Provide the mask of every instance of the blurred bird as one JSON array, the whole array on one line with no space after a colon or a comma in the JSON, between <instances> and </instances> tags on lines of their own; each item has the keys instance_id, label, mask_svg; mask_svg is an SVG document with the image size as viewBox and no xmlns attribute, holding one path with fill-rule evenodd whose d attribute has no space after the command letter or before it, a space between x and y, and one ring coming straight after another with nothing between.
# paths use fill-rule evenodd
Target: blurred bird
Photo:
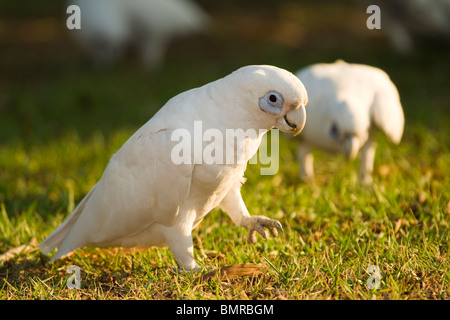
<instances>
[{"instance_id":1,"label":"blurred bird","mask_svg":"<svg viewBox=\"0 0 450 320\"><path fill-rule=\"evenodd\" d=\"M410 55L419 50L421 46L440 45L443 43L449 43L450 39L450 0L365 0L366 5L370 5L375 4L379 6L381 11L381 29L386 35L391 45L397 53L404 55Z\"/></svg>"},{"instance_id":2,"label":"blurred bird","mask_svg":"<svg viewBox=\"0 0 450 320\"><path fill-rule=\"evenodd\" d=\"M309 97L308 120L301 135L297 152L298 159L300 163L300 177L306 180L313 180L314 176L312 148L317 148L331 153L340 152L350 159L354 159L360 150L360 164L359 177L361 182L365 184L371 184L376 143L375 138L376 128L381 129L393 143L399 144L402 136L404 125L404 116L397 89L385 72L377 68L365 65L351 64L339 60L334 63L328 64L322 63L309 66L301 70L296 74L305 85Z\"/></svg>"},{"instance_id":3,"label":"blurred bird","mask_svg":"<svg viewBox=\"0 0 450 320\"><path fill-rule=\"evenodd\" d=\"M186 270L199 270L193 254L193 244L191 232L213 208L219 207L227 213L235 224L249 230L248 241L254 243L257 231L266 239L267 227L274 237L282 227L278 221L262 216L250 216L240 193L244 173L248 160L256 153L264 133L274 127L284 131L298 134L304 126L306 116L304 107L307 102L307 94L301 81L290 72L271 66L245 66L223 78L198 88L187 91L172 98L113 155L101 178L79 204L68 218L41 243L40 248L44 254L58 248L52 259L58 259L78 248L88 246L147 247L168 245L180 267ZM225 137L228 130L255 130L255 136L246 138L242 142L248 151L242 155L244 161L208 164L194 161L178 164L174 163L172 153L176 144L173 140L173 133L181 128L194 135L196 121L201 121L203 128L217 130ZM223 155L236 152L237 144L224 142ZM192 151L188 156L192 159L196 156Z\"/></svg>"},{"instance_id":4,"label":"blurred bird","mask_svg":"<svg viewBox=\"0 0 450 320\"><path fill-rule=\"evenodd\" d=\"M209 16L198 5L188 0L69 0L67 4L73 4L80 7L81 15L81 29L71 31L75 38L87 52L96 64L101 65L111 64L122 58L129 47L135 47L145 67L152 69L163 63L167 47L171 40L178 36L205 32L210 22Z\"/></svg>"}]
</instances>

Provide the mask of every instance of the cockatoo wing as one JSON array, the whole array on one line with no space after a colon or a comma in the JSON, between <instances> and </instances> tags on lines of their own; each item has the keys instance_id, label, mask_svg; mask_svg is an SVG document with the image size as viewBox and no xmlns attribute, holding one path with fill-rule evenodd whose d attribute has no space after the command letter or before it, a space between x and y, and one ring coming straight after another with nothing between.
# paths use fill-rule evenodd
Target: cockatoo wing
<instances>
[{"instance_id":1,"label":"cockatoo wing","mask_svg":"<svg viewBox=\"0 0 450 320\"><path fill-rule=\"evenodd\" d=\"M134 134L111 159L101 179L88 194L64 223L58 228L41 244L41 248L44 253L51 251L54 247L60 247L53 259L57 259L66 254L78 248L91 245L106 246L139 246L139 243L133 243L133 234L137 234L155 223L168 226L172 224L178 212L179 207L189 195L193 165L189 164L174 164L170 157L172 148L176 143L171 141L172 130L166 128L153 130L155 126L150 121ZM158 234L148 235L147 243L159 244L162 240L158 238Z\"/></svg>"}]
</instances>

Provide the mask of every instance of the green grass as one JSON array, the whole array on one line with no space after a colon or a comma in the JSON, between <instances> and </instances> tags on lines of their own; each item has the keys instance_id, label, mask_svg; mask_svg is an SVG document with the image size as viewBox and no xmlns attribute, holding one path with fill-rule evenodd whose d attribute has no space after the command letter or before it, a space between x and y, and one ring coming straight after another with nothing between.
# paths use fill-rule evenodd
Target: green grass
<instances>
[{"instance_id":1,"label":"green grass","mask_svg":"<svg viewBox=\"0 0 450 320\"><path fill-rule=\"evenodd\" d=\"M35 246L60 224L100 177L110 157L134 131L144 123L173 95L216 79L245 64L269 63L294 71L308 64L342 58L349 61L372 64L385 69L399 88L406 117L404 138L399 146L394 146L380 133L377 137L378 147L375 161L374 184L363 188L357 181L357 161L347 163L342 157L315 152L316 185L309 185L298 181L298 165L295 160L295 142L282 136L280 148L280 170L276 176L260 176L259 165L249 165L246 173L247 181L241 191L251 215L265 215L282 221L284 232L276 238L260 239L254 246L246 243L247 231L234 225L227 215L219 210L211 212L193 233L196 259L205 270L242 263L261 263L266 271L259 275L227 279L216 276L207 281L197 281L197 275L173 273L175 262L168 248L132 252L116 249L84 249L65 259L51 263L37 250L26 251L0 264L0 299L351 299L450 299L449 229L450 201L450 94L447 87L449 70L448 49L427 50L411 58L398 57L391 52L382 38L359 30L326 27L339 23L330 8L320 11L318 6L286 5L276 13L268 34L260 31L276 6L265 4L252 16L244 16L239 9L225 6L217 11L218 25L211 38L172 45L165 68L149 75L127 60L112 70L94 70L87 68L66 37L42 44L3 44L0 56L0 254L25 244ZM306 26L324 26L319 40L305 30L301 42L288 42L291 24L284 25L287 13L292 20L297 13ZM66 287L68 265L78 265L81 269L81 290L71 290ZM381 272L380 289L369 289L366 283L370 276L367 269L376 264ZM343 14L353 18L347 27L351 28L366 16L347 6L342 6ZM45 16L45 10L41 8L37 16ZM202 50L192 50L197 44ZM28 19L32 12L23 15Z\"/></svg>"}]
</instances>

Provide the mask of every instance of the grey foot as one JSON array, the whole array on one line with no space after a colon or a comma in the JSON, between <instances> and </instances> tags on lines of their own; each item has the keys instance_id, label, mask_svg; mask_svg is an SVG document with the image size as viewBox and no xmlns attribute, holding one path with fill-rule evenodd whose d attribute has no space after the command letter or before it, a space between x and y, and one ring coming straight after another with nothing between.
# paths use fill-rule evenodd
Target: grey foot
<instances>
[{"instance_id":1,"label":"grey foot","mask_svg":"<svg viewBox=\"0 0 450 320\"><path fill-rule=\"evenodd\" d=\"M265 239L268 237L266 227L270 232L275 238L278 234L277 230L283 231L282 225L279 221L268 218L264 216L253 216L249 218L248 222L246 223L246 227L249 231L248 242L252 244L256 242L256 233L258 232Z\"/></svg>"}]
</instances>

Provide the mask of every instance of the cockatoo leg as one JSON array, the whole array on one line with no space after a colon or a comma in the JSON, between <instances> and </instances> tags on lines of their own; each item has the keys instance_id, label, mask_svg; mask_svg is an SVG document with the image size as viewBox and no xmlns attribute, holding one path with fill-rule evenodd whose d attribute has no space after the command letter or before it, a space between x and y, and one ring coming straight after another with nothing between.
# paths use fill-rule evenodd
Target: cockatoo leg
<instances>
[{"instance_id":1,"label":"cockatoo leg","mask_svg":"<svg viewBox=\"0 0 450 320\"><path fill-rule=\"evenodd\" d=\"M194 259L193 244L192 236L190 230L180 230L185 228L181 228L177 225L173 225L175 226L167 227L163 226L161 229L167 243L176 261L180 268L180 272L186 271L191 272L195 272L201 269L198 265Z\"/></svg>"},{"instance_id":2,"label":"cockatoo leg","mask_svg":"<svg viewBox=\"0 0 450 320\"><path fill-rule=\"evenodd\" d=\"M312 182L314 179L313 154L312 156L310 145L309 147L307 144L301 143L300 143L297 148L297 158L299 163L300 169L299 174L301 179L305 181Z\"/></svg>"},{"instance_id":3,"label":"cockatoo leg","mask_svg":"<svg viewBox=\"0 0 450 320\"><path fill-rule=\"evenodd\" d=\"M372 175L374 164L375 153L376 147L375 136L375 132L372 128L369 132L369 137L367 141L363 146L360 151L360 158L359 179L362 184L368 185L372 183Z\"/></svg>"},{"instance_id":4,"label":"cockatoo leg","mask_svg":"<svg viewBox=\"0 0 450 320\"><path fill-rule=\"evenodd\" d=\"M248 241L252 243L256 242L256 232L260 233L266 240L268 231L264 228L268 228L272 236L276 237L278 233L277 230L283 231L282 225L279 221L263 216L250 216L240 193L240 189L241 183L233 187L225 197L220 204L220 208L226 212L237 226L243 227L249 230Z\"/></svg>"}]
</instances>

